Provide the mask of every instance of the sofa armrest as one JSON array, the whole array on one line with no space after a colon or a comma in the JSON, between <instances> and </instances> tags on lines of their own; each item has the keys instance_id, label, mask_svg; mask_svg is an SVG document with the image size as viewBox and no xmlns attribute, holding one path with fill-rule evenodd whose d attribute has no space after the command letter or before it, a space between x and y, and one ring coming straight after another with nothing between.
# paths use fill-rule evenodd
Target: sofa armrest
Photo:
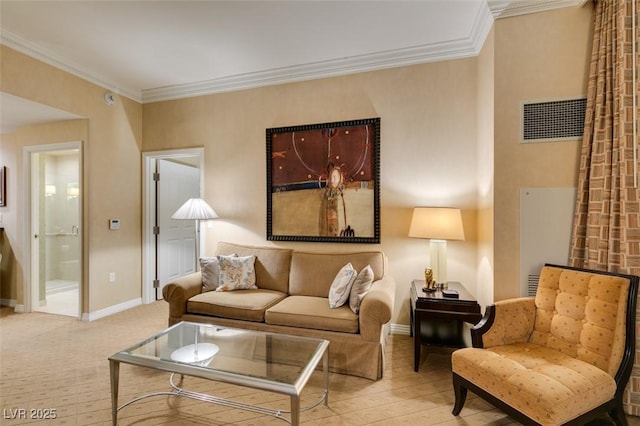
<instances>
[{"instance_id":1,"label":"sofa armrest","mask_svg":"<svg viewBox=\"0 0 640 426\"><path fill-rule=\"evenodd\" d=\"M486 348L520 342L527 342L534 328L536 310L534 297L523 297L496 302L495 304L487 306L483 319L475 326L471 330L473 346L475 347Z\"/></svg>"},{"instance_id":2,"label":"sofa armrest","mask_svg":"<svg viewBox=\"0 0 640 426\"><path fill-rule=\"evenodd\" d=\"M162 291L163 299L169 303L169 326L181 321L182 316L186 313L188 299L202 292L202 281L201 272L194 273L181 277L165 285Z\"/></svg>"},{"instance_id":3,"label":"sofa armrest","mask_svg":"<svg viewBox=\"0 0 640 426\"><path fill-rule=\"evenodd\" d=\"M396 284L393 278L389 276L386 276L381 279L374 282L362 301L359 313L359 320L360 334L365 341L379 342L381 338L381 331L383 326L390 321L393 313L396 288Z\"/></svg>"}]
</instances>

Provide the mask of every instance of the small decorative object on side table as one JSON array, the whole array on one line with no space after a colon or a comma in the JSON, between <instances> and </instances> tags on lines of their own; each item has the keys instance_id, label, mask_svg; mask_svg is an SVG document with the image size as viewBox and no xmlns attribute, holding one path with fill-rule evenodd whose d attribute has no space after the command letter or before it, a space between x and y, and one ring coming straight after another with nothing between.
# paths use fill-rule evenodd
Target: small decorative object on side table
<instances>
[{"instance_id":1,"label":"small decorative object on side table","mask_svg":"<svg viewBox=\"0 0 640 426\"><path fill-rule=\"evenodd\" d=\"M423 291L428 292L436 291L436 283L434 279L433 272L434 271L430 268L425 268L424 272L425 276L425 283L423 287Z\"/></svg>"},{"instance_id":2,"label":"small decorative object on side table","mask_svg":"<svg viewBox=\"0 0 640 426\"><path fill-rule=\"evenodd\" d=\"M421 343L443 346L460 347L465 346L463 335L463 322L475 324L482 318L480 306L477 302L459 282L448 282L442 286L438 285L434 291L422 291L426 281L413 279L410 290L410 311L411 331L414 341L414 370L419 371Z\"/></svg>"}]
</instances>

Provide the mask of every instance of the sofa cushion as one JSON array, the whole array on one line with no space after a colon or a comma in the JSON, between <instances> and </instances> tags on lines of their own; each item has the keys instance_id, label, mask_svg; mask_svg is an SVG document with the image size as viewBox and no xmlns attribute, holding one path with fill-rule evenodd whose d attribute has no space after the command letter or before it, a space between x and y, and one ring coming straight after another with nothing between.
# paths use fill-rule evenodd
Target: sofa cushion
<instances>
[{"instance_id":1,"label":"sofa cushion","mask_svg":"<svg viewBox=\"0 0 640 426\"><path fill-rule=\"evenodd\" d=\"M345 304L349 298L351 289L357 274L351 263L347 263L338 273L335 277L330 287L329 296L328 294L329 306L332 308L337 308Z\"/></svg>"},{"instance_id":2,"label":"sofa cushion","mask_svg":"<svg viewBox=\"0 0 640 426\"><path fill-rule=\"evenodd\" d=\"M351 333L357 333L359 329L359 323L358 316L352 312L347 304L335 309L330 308L327 298L321 297L299 296L289 296L267 310L265 314L265 320L267 324L306 328Z\"/></svg>"},{"instance_id":3,"label":"sofa cushion","mask_svg":"<svg viewBox=\"0 0 640 426\"><path fill-rule=\"evenodd\" d=\"M259 289L254 290L238 290L231 292L205 292L192 297L187 302L187 313L199 314L259 322L264 322L265 316L265 310L277 303L286 297L285 293L271 290Z\"/></svg>"},{"instance_id":4,"label":"sofa cushion","mask_svg":"<svg viewBox=\"0 0 640 426\"><path fill-rule=\"evenodd\" d=\"M316 253L295 251L292 255L291 262L291 271L289 281L289 295L295 295L321 297L327 298L334 278L338 272L349 261L357 272L369 264L374 272L374 281L383 278L385 270L385 258L383 252L378 251L345 253Z\"/></svg>"},{"instance_id":5,"label":"sofa cushion","mask_svg":"<svg viewBox=\"0 0 640 426\"><path fill-rule=\"evenodd\" d=\"M230 255L235 253L239 256L245 256L256 255L255 265L256 283L258 288L278 291L284 293L288 293L292 250L274 247L257 247L223 242L219 242L217 246L216 255Z\"/></svg>"},{"instance_id":6,"label":"sofa cushion","mask_svg":"<svg viewBox=\"0 0 640 426\"><path fill-rule=\"evenodd\" d=\"M219 284L215 291L229 291L243 289L257 289L254 264L255 262L255 255L238 257L239 256L230 256L218 255Z\"/></svg>"},{"instance_id":7,"label":"sofa cushion","mask_svg":"<svg viewBox=\"0 0 640 426\"><path fill-rule=\"evenodd\" d=\"M563 424L578 413L584 413L590 409L611 399L616 391L616 384L613 378L602 369L553 349L529 343L517 343L488 349L468 348L455 351L452 355L452 367L453 371L541 424Z\"/></svg>"}]
</instances>

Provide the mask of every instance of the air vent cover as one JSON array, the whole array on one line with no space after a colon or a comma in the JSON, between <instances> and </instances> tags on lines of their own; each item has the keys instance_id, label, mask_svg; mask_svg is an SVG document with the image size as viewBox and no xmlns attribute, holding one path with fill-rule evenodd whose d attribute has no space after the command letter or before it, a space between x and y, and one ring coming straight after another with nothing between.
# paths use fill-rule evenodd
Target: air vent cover
<instances>
[{"instance_id":1,"label":"air vent cover","mask_svg":"<svg viewBox=\"0 0 640 426\"><path fill-rule=\"evenodd\" d=\"M586 98L575 98L572 99L537 102L525 102L522 106L522 143L579 140L583 135L586 106Z\"/></svg>"},{"instance_id":2,"label":"air vent cover","mask_svg":"<svg viewBox=\"0 0 640 426\"><path fill-rule=\"evenodd\" d=\"M528 274L527 291L527 295L530 296L536 296L540 276L535 274L530 274L529 276Z\"/></svg>"}]
</instances>

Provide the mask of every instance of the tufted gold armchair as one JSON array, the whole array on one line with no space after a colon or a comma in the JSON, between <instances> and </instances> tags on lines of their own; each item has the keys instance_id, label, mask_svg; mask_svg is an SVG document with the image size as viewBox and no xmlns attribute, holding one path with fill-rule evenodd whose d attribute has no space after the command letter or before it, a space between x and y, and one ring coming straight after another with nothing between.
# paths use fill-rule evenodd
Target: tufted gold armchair
<instances>
[{"instance_id":1,"label":"tufted gold armchair","mask_svg":"<svg viewBox=\"0 0 640 426\"><path fill-rule=\"evenodd\" d=\"M633 366L635 347L635 312L640 277L546 264L541 271L536 296L501 301L487 307L484 318L472 330L473 347L457 350L452 355L453 384L455 395L454 416L461 413L468 389L524 424L556 425L565 424L581 425L591 420L608 414L616 424L626 424L622 396Z\"/></svg>"}]
</instances>

